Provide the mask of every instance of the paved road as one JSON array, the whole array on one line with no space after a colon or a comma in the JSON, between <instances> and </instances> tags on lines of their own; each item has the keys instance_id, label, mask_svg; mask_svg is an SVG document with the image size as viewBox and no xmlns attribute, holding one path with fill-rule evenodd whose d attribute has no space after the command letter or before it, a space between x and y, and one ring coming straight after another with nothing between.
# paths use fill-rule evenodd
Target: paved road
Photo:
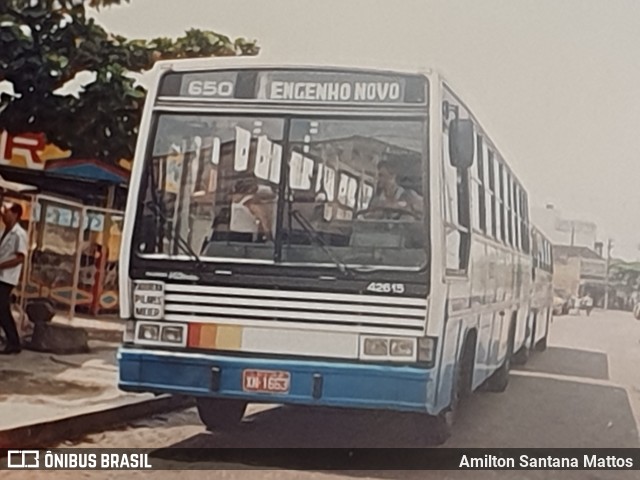
<instances>
[{"instance_id":1,"label":"paved road","mask_svg":"<svg viewBox=\"0 0 640 480\"><path fill-rule=\"evenodd\" d=\"M638 418L640 399L640 324L629 313L596 311L589 317L566 316L555 318L549 350L532 358L527 365L513 372L508 390L505 394L476 393L461 412L455 432L446 447L639 447ZM112 447L143 447L153 449L172 447L192 448L197 447L416 447L427 446L411 418L391 415L353 414L327 410L311 412L286 408L261 407L254 407L243 423L233 431L225 433L207 432L200 423L194 410L144 420L120 430L92 435L80 441L79 446ZM269 466L289 471L267 470L252 474L252 478L317 478L331 476L347 477L445 479L469 478L508 479L568 478L572 479L637 478L632 472L489 472L293 472L296 462L295 453L288 452L271 461ZM219 470L207 474L216 478L248 478L246 470ZM260 462L248 450L239 468ZM107 478L106 473L82 472L77 478ZM175 478L175 472L153 472L157 478ZM197 472L185 472L180 478L199 478ZM188 468L186 452L182 457L184 468ZM12 473L8 478L28 478ZM380 455L393 455L391 451L381 451ZM132 472L131 477L145 474Z\"/></svg>"}]
</instances>

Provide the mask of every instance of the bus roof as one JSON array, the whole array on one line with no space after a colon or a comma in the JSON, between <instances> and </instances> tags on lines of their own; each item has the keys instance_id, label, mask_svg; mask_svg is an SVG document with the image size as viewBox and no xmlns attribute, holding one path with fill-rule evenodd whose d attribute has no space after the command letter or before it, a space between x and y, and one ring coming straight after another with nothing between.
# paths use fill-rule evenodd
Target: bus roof
<instances>
[{"instance_id":1,"label":"bus roof","mask_svg":"<svg viewBox=\"0 0 640 480\"><path fill-rule=\"evenodd\" d=\"M418 74L428 75L439 74L436 70L423 67L411 67L404 64L377 66L362 64L356 65L344 63L337 63L329 65L287 61L283 62L266 61L259 57L251 56L233 56L229 57L216 57L187 59L165 60L156 62L153 69L162 70L170 70L180 72L204 70L237 68L242 69L275 69L326 70L345 70L377 73Z\"/></svg>"}]
</instances>

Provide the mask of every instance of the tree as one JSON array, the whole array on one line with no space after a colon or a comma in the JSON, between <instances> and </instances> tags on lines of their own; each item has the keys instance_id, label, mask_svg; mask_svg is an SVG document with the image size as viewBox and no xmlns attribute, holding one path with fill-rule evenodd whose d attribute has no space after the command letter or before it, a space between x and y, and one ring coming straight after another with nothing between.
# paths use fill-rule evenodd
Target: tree
<instances>
[{"instance_id":1,"label":"tree","mask_svg":"<svg viewBox=\"0 0 640 480\"><path fill-rule=\"evenodd\" d=\"M178 39L131 40L107 32L86 15L86 7L101 7L119 4L124 0L1 0L0 8L0 81L9 81L13 86L14 94L0 93L0 128L13 134L43 132L49 141L72 151L75 158L95 158L110 162L132 157L146 91L131 78L131 73L147 71L159 59L246 55L255 55L260 51L255 42L239 38L235 40L215 32L191 29ZM57 90L81 72L95 72L95 81L84 88L77 96L55 94Z\"/></svg>"},{"instance_id":2,"label":"tree","mask_svg":"<svg viewBox=\"0 0 640 480\"><path fill-rule=\"evenodd\" d=\"M629 293L638 290L640 287L640 262L626 262L622 260L613 259L609 268L609 278L610 284L624 290Z\"/></svg>"}]
</instances>

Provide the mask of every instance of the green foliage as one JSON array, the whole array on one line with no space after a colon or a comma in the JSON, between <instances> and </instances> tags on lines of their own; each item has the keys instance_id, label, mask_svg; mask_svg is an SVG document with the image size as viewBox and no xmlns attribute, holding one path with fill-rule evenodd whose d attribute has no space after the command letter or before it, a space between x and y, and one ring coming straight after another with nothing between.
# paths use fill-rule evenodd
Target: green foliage
<instances>
[{"instance_id":1,"label":"green foliage","mask_svg":"<svg viewBox=\"0 0 640 480\"><path fill-rule=\"evenodd\" d=\"M191 29L178 39L131 40L110 33L86 16L86 6L99 8L123 3L129 0L1 0L0 6L0 80L13 83L14 95L0 94L0 128L15 134L30 132L44 132L48 140L64 148L72 150L76 158L96 158L110 162L133 157L138 126L146 91L131 78L131 72L142 72L151 68L156 60L165 59L243 55L255 55L260 51L256 43L241 38L234 40L215 32ZM85 71L96 73L96 80L76 96L53 93L79 73Z\"/></svg>"},{"instance_id":2,"label":"green foliage","mask_svg":"<svg viewBox=\"0 0 640 480\"><path fill-rule=\"evenodd\" d=\"M630 292L640 289L640 262L627 262L620 260L612 260L609 270L609 279L610 283L620 289Z\"/></svg>"}]
</instances>

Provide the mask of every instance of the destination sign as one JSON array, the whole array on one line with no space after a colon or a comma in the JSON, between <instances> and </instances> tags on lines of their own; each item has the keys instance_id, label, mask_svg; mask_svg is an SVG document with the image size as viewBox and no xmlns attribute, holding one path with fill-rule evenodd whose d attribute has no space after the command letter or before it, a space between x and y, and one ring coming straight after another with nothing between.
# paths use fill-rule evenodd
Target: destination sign
<instances>
[{"instance_id":1,"label":"destination sign","mask_svg":"<svg viewBox=\"0 0 640 480\"><path fill-rule=\"evenodd\" d=\"M258 98L270 100L285 101L357 103L404 103L404 96L405 80L401 78L376 75L360 74L345 74L329 72L297 72L293 75L282 72L266 73L260 78Z\"/></svg>"},{"instance_id":2,"label":"destination sign","mask_svg":"<svg viewBox=\"0 0 640 480\"><path fill-rule=\"evenodd\" d=\"M162 80L158 95L162 96L196 98L204 100L251 100L288 103L364 104L405 104L426 103L426 79L415 75L360 72L291 70L239 70L235 71L213 71L182 73L173 72L165 75Z\"/></svg>"}]
</instances>

